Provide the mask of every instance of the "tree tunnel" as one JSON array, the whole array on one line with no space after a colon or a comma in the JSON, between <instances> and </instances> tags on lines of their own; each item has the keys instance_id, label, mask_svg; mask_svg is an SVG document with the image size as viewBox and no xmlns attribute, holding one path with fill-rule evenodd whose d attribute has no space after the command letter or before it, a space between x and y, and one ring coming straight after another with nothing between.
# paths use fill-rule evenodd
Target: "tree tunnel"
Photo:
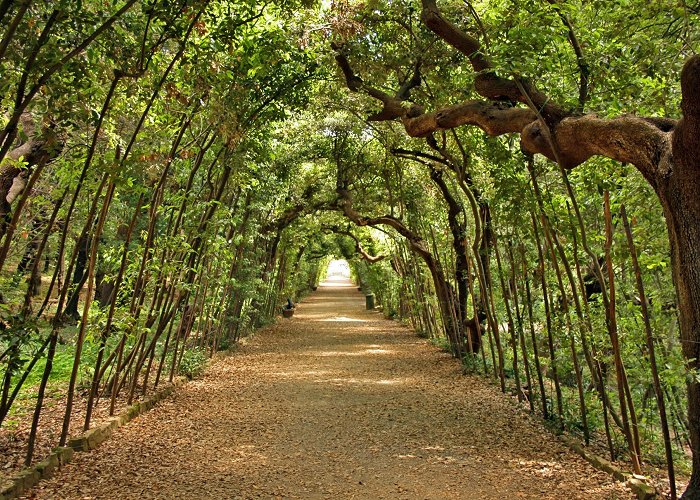
<instances>
[{"instance_id":1,"label":"tree tunnel","mask_svg":"<svg viewBox=\"0 0 700 500\"><path fill-rule=\"evenodd\" d=\"M665 468L671 498L676 496L676 476L686 498L700 498L700 133L699 5L695 2L503 1L241 2L224 0L35 2L0 1L0 66L3 70L0 145L0 446L13 440L10 426L20 414L27 432L12 455L12 471L39 461L42 454L91 426L94 410L113 414L181 374L190 377L210 357L275 319L287 297L297 302L313 290L332 258L348 261L355 284L374 293L384 316L403 322L450 353L465 371L489 378L559 430L600 446L639 475L650 467ZM48 433L45 406L63 409Z\"/></svg>"}]
</instances>

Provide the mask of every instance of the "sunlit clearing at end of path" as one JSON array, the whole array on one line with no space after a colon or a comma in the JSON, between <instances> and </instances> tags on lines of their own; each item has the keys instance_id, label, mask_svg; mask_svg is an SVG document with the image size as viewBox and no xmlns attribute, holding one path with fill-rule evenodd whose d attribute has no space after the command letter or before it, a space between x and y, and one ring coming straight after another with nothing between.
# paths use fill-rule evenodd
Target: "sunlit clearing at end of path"
<instances>
[{"instance_id":1,"label":"sunlit clearing at end of path","mask_svg":"<svg viewBox=\"0 0 700 500\"><path fill-rule=\"evenodd\" d=\"M350 269L349 265L347 261L343 259L335 259L330 261L328 268L327 274L328 278L343 278L350 279Z\"/></svg>"}]
</instances>

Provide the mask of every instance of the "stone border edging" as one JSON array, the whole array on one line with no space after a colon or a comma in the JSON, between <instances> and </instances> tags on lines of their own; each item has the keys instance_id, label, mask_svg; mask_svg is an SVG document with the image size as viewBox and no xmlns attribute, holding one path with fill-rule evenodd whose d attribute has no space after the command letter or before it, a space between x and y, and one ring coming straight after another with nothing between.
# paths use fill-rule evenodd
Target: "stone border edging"
<instances>
[{"instance_id":1,"label":"stone border edging","mask_svg":"<svg viewBox=\"0 0 700 500\"><path fill-rule=\"evenodd\" d=\"M176 377L173 382L168 384L145 400L133 404L117 416L112 417L104 423L88 430L82 434L69 440L68 446L54 448L50 454L41 461L17 473L5 484L0 487L0 500L16 498L39 483L41 479L50 478L58 468L72 461L74 452L85 452L96 448L111 436L114 431L140 415L150 410L159 402L173 393L176 388L180 387L190 380L185 377Z\"/></svg>"},{"instance_id":2,"label":"stone border edging","mask_svg":"<svg viewBox=\"0 0 700 500\"><path fill-rule=\"evenodd\" d=\"M638 476L624 471L609 461L586 450L584 446L579 443L574 439L566 436L560 435L559 437L571 450L575 452L597 469L609 473L618 481L623 482L629 487L639 500L653 500L659 498L659 493L656 488L648 484Z\"/></svg>"}]
</instances>

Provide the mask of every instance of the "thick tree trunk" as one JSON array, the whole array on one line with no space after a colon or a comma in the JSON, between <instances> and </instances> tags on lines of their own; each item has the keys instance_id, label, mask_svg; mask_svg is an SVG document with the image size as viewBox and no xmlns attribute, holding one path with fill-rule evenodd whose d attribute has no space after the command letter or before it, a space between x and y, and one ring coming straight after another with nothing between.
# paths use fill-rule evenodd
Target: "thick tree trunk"
<instances>
[{"instance_id":1,"label":"thick tree trunk","mask_svg":"<svg viewBox=\"0 0 700 500\"><path fill-rule=\"evenodd\" d=\"M34 261L38 249L42 240L44 229L49 218L43 213L39 213L34 218L29 234L30 238L24 253L17 267L17 274L22 275L30 269Z\"/></svg>"},{"instance_id":2,"label":"thick tree trunk","mask_svg":"<svg viewBox=\"0 0 700 500\"><path fill-rule=\"evenodd\" d=\"M655 187L664 210L669 236L673 274L680 320L680 333L683 352L688 362L688 368L695 375L700 367L700 77L700 55L686 61L681 77L683 119L677 125L673 135L671 167L667 176L659 175ZM683 498L700 500L700 384L694 375L688 385L688 415L690 439L692 452L692 477Z\"/></svg>"},{"instance_id":3,"label":"thick tree trunk","mask_svg":"<svg viewBox=\"0 0 700 500\"><path fill-rule=\"evenodd\" d=\"M12 160L0 168L0 235L4 235L11 218L12 204L24 190L35 166L39 164L47 163L57 156L62 147L52 130L45 130L35 135L31 114L24 114L23 119L23 127L25 134L30 135L30 139L8 153L7 158ZM18 163L21 158L25 164L26 168L22 168Z\"/></svg>"},{"instance_id":4,"label":"thick tree trunk","mask_svg":"<svg viewBox=\"0 0 700 500\"><path fill-rule=\"evenodd\" d=\"M700 368L700 222L700 196L696 190L696 186L700 186L700 179L694 186L676 187L666 191L665 195L660 195L665 213L671 247L672 267L675 286L677 291L682 349L688 363L688 369L697 372ZM683 498L700 499L700 383L693 377L688 386L688 419L693 462L693 471L690 483Z\"/></svg>"},{"instance_id":5,"label":"thick tree trunk","mask_svg":"<svg viewBox=\"0 0 700 500\"><path fill-rule=\"evenodd\" d=\"M680 180L674 175L659 194L665 213L671 247L672 269L677 295L680 323L681 340L683 352L688 362L688 369L694 371L700 370L700 195L696 189L700 184L700 164L695 173L696 180L692 183L687 179ZM688 386L688 419L693 462L693 471L690 483L683 498L700 499L700 384L693 377Z\"/></svg>"},{"instance_id":6,"label":"thick tree trunk","mask_svg":"<svg viewBox=\"0 0 700 500\"><path fill-rule=\"evenodd\" d=\"M115 282L111 279L105 279L106 274L103 269L96 272L95 285L95 295L94 300L98 303L101 308L107 307L112 299L115 288Z\"/></svg>"},{"instance_id":7,"label":"thick tree trunk","mask_svg":"<svg viewBox=\"0 0 700 500\"><path fill-rule=\"evenodd\" d=\"M466 255L468 250L464 244L464 239L454 244L456 252L461 252L456 254L456 270L458 305L459 317L462 323L461 333L466 343L465 348L465 352L478 353L481 347L480 326L477 326L477 322L482 323L485 318L485 314L481 311L476 311L472 318L468 317L467 305L470 300L469 284L470 276L470 267Z\"/></svg>"}]
</instances>

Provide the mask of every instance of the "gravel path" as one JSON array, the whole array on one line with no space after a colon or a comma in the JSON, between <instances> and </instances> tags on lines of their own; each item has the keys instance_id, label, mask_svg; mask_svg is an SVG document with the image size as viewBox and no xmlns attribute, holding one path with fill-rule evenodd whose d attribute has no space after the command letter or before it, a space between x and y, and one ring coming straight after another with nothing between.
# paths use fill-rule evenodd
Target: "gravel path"
<instances>
[{"instance_id":1,"label":"gravel path","mask_svg":"<svg viewBox=\"0 0 700 500\"><path fill-rule=\"evenodd\" d=\"M244 498L412 499L549 498L630 498L632 493L567 450L539 422L481 378L460 375L458 363L395 322L383 319L380 313L364 311L364 297L346 282L328 282L299 306L293 318L261 331L236 353L215 363L201 378L184 386L177 394L118 431L96 451L82 454L30 494L35 498L161 498L165 499Z\"/></svg>"}]
</instances>

